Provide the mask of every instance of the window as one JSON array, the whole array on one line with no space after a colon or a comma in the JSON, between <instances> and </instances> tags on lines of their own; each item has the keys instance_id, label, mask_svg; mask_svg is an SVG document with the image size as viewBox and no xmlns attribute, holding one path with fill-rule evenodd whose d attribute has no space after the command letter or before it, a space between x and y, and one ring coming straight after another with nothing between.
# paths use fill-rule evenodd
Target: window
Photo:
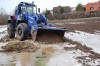
<instances>
[{"instance_id":1,"label":"window","mask_svg":"<svg viewBox=\"0 0 100 66\"><path fill-rule=\"evenodd\" d=\"M97 8L100 9L100 6Z\"/></svg>"},{"instance_id":2,"label":"window","mask_svg":"<svg viewBox=\"0 0 100 66\"><path fill-rule=\"evenodd\" d=\"M27 11L29 14L33 14L34 13L32 5L31 7L29 7L31 6L27 7Z\"/></svg>"},{"instance_id":3,"label":"window","mask_svg":"<svg viewBox=\"0 0 100 66\"><path fill-rule=\"evenodd\" d=\"M90 10L94 10L94 7L91 7Z\"/></svg>"}]
</instances>

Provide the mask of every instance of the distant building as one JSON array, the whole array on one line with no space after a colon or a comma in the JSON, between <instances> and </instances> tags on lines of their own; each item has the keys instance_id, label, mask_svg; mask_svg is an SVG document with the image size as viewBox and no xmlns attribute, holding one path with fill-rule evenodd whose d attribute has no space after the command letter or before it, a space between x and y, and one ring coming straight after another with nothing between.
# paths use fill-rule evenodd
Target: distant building
<instances>
[{"instance_id":1,"label":"distant building","mask_svg":"<svg viewBox=\"0 0 100 66\"><path fill-rule=\"evenodd\" d=\"M76 7L71 7L71 13L76 13Z\"/></svg>"},{"instance_id":2,"label":"distant building","mask_svg":"<svg viewBox=\"0 0 100 66\"><path fill-rule=\"evenodd\" d=\"M99 2L87 3L85 6L85 12L87 13L91 13L100 11L100 0Z\"/></svg>"},{"instance_id":3,"label":"distant building","mask_svg":"<svg viewBox=\"0 0 100 66\"><path fill-rule=\"evenodd\" d=\"M71 10L70 6L56 6L58 7L53 7L53 14L61 14L61 11L63 11L63 13L70 13L71 11Z\"/></svg>"}]
</instances>

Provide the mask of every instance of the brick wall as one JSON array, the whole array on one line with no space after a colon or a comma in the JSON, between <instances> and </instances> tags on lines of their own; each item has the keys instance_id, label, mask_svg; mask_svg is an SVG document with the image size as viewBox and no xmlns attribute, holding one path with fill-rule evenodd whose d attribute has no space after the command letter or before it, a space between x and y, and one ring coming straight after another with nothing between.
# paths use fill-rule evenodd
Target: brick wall
<instances>
[{"instance_id":1,"label":"brick wall","mask_svg":"<svg viewBox=\"0 0 100 66\"><path fill-rule=\"evenodd\" d=\"M100 2L95 2L91 3L87 3L87 5L85 5L85 7L86 13L90 13L98 11L100 11Z\"/></svg>"}]
</instances>

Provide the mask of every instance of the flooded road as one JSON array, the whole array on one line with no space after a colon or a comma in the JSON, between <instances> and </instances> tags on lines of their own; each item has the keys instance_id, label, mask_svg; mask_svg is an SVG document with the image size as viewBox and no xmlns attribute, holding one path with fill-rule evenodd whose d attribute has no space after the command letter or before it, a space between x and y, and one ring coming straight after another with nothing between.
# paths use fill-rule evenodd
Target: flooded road
<instances>
[{"instance_id":1,"label":"flooded road","mask_svg":"<svg viewBox=\"0 0 100 66\"><path fill-rule=\"evenodd\" d=\"M0 53L0 66L33 66L34 62L33 60L34 60L36 56L35 55L34 53L18 53L12 52L14 53ZM33 62L32 63L32 61L33 61Z\"/></svg>"},{"instance_id":2,"label":"flooded road","mask_svg":"<svg viewBox=\"0 0 100 66\"><path fill-rule=\"evenodd\" d=\"M6 52L8 53L4 52L0 53L0 66L67 66L65 65L72 66L84 66L91 65L89 66L93 65L95 66L100 65L100 61L99 57L98 59L93 58L90 53L86 53L80 50L76 50L72 49L68 50L66 50L62 47L71 47L71 48L75 46L76 45L65 45L69 43L63 43L65 44L61 44L55 45L57 44L51 45L47 45L47 46L43 44L41 45L39 46L41 46L40 49L39 49L36 51L31 53L27 52L23 52L19 53L15 52Z\"/></svg>"},{"instance_id":3,"label":"flooded road","mask_svg":"<svg viewBox=\"0 0 100 66\"><path fill-rule=\"evenodd\" d=\"M89 65L92 66L90 65L95 66L100 65L100 58L94 58L94 55L90 54L92 53L82 51L80 48L84 48L84 46L77 46L78 44L76 43L75 45L75 42L71 42L74 44L72 44L69 42L64 42L62 43L48 44L44 44L34 43L38 46L39 46L38 50L37 50L34 52L19 52L21 53L15 52L0 52L0 66L67 66L65 65L72 66L87 66ZM90 39L92 36L85 33L86 34L83 34L79 33L78 35L73 33L69 34L71 33L67 33L65 36L69 37L70 39L73 38L78 41L77 38L78 40L77 36L82 36L79 39L80 41L85 42L87 39L88 38ZM6 30L7 26L1 26L0 29L1 29L0 34L0 39L6 35L7 35L7 31ZM2 50L2 48L1 47L6 45L7 44L9 43L7 42L0 42L0 50ZM99 42L100 41L96 39L98 38L94 36L97 41ZM31 42L31 40L27 40L25 41ZM79 49L75 49L76 45L78 48ZM93 41L91 40L87 42ZM86 45L90 45L89 43ZM16 40L11 40L14 41ZM83 40L82 38L83 36Z\"/></svg>"},{"instance_id":4,"label":"flooded road","mask_svg":"<svg viewBox=\"0 0 100 66\"><path fill-rule=\"evenodd\" d=\"M47 45L47 46L42 44L41 47L42 48L33 53L23 52L19 53L15 52L9 52L7 53L3 52L5 53L0 53L0 66L38 66L34 64L38 63L39 65L39 62L37 61L41 60L41 62L45 64L47 66L63 66L61 65L65 66L67 65L71 66L75 65L79 65L80 64L76 61L75 60L73 57L73 55L74 57L73 52L68 52L63 49L63 46L65 46L65 44L61 45L63 44L55 45L57 44L53 45ZM40 66L42 66L41 64Z\"/></svg>"},{"instance_id":5,"label":"flooded road","mask_svg":"<svg viewBox=\"0 0 100 66\"><path fill-rule=\"evenodd\" d=\"M73 58L73 52L61 51L57 51L59 52L56 52L52 58L51 57L47 65L48 66L67 66L65 65L70 66L79 66L77 65L82 66L82 65L77 62L76 59Z\"/></svg>"}]
</instances>

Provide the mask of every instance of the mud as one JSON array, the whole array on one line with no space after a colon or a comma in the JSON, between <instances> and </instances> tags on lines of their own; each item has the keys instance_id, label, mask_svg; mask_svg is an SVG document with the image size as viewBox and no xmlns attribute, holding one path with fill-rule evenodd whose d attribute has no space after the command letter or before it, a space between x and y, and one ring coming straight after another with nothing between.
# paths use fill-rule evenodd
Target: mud
<instances>
[{"instance_id":1,"label":"mud","mask_svg":"<svg viewBox=\"0 0 100 66\"><path fill-rule=\"evenodd\" d=\"M6 65L11 66L11 64L12 62L12 65L19 66L46 66L46 62L47 64L47 66L62 66L60 65L67 66L65 65L72 66L99 66L100 64L100 54L96 53L92 51L92 48L90 48L77 42L67 39L64 39L64 42L51 44L49 43L44 43L46 44L40 43L33 43L33 41L29 39L24 41L19 41L15 39L17 38L13 39L10 39L6 37L1 39L1 42L10 42L7 45L2 47L4 50L4 52L1 52L0 55L1 55L0 58L0 62L1 66L3 63L5 66L5 63L9 63L9 64ZM96 21L92 22L87 22L80 24L82 23L75 24L77 23L71 24L73 23L61 24L60 23L57 25L55 26L62 27L66 27L70 33L71 32L72 32L76 30L83 31L91 33L93 33L97 30L100 30L99 28L100 28L99 22L95 22ZM9 57L13 58L14 56L14 60L10 59L11 62L10 62L9 61ZM15 55L13 56L14 53L10 53L11 52L15 52L16 56L15 58ZM18 56L21 51L21 56L18 57ZM23 52L29 52L27 53L23 54L25 53ZM55 40L57 39L52 39ZM4 59L3 61L1 60ZM5 54L6 56L4 56ZM6 54L7 52L7 55ZM9 56L8 54L9 53ZM15 59L16 58L18 59Z\"/></svg>"},{"instance_id":2,"label":"mud","mask_svg":"<svg viewBox=\"0 0 100 66\"><path fill-rule=\"evenodd\" d=\"M10 42L6 45L1 48L6 52L14 52L12 51L19 52L33 52L37 50L38 49L33 43L22 41L12 41Z\"/></svg>"},{"instance_id":3,"label":"mud","mask_svg":"<svg viewBox=\"0 0 100 66\"><path fill-rule=\"evenodd\" d=\"M1 37L0 42L4 42L3 43L7 41L5 40L2 38Z\"/></svg>"},{"instance_id":4,"label":"mud","mask_svg":"<svg viewBox=\"0 0 100 66\"><path fill-rule=\"evenodd\" d=\"M78 62L82 64L84 65L82 66L91 66L92 61L95 65L96 61L98 64L97 66L100 64L100 54L96 53L92 51L92 48L90 48L77 42L70 40L67 39L66 41L68 41L70 45L77 45L74 47L65 47L63 48L67 51L74 51L74 50L78 51L79 50L86 53L90 53L89 54L88 56L78 56L74 59L77 59ZM76 54L75 51L74 53ZM81 52L81 54L82 54L82 53Z\"/></svg>"},{"instance_id":5,"label":"mud","mask_svg":"<svg viewBox=\"0 0 100 66\"><path fill-rule=\"evenodd\" d=\"M39 38L38 41L39 42L47 44L53 44L61 42L63 42L63 39L55 35L49 36L51 35L44 35L46 36L38 37Z\"/></svg>"},{"instance_id":6,"label":"mud","mask_svg":"<svg viewBox=\"0 0 100 66\"><path fill-rule=\"evenodd\" d=\"M82 24L81 25L81 21L80 24L75 23L77 24L68 24L68 23L61 25L56 25L56 26L60 27L64 27L69 30L67 31L69 32L74 32L75 30L82 31L90 33L94 33L96 30L100 31L100 22L98 21L94 22L96 21L92 21L90 22L86 22ZM54 22L54 24L55 24L55 23Z\"/></svg>"},{"instance_id":7,"label":"mud","mask_svg":"<svg viewBox=\"0 0 100 66\"><path fill-rule=\"evenodd\" d=\"M47 44L51 44L54 43L52 44L56 43L63 42L64 32L65 31L61 31L57 30L59 31L55 30L44 30L42 31L38 33L37 32L37 36L36 41L39 42L45 42Z\"/></svg>"},{"instance_id":8,"label":"mud","mask_svg":"<svg viewBox=\"0 0 100 66\"><path fill-rule=\"evenodd\" d=\"M85 47L87 46L82 46L82 45L76 42L72 41L68 39L66 39L67 43L65 42L66 43L54 44L40 44L38 50L32 42L31 44L31 40L23 41L24 42L17 41L13 40L15 41L10 41L10 44L7 46L7 45L2 48L5 48L6 46L6 48L5 52L9 52L9 51L11 52L12 50L16 52L22 52L23 56L21 56L18 58L24 58L22 59L19 61L16 62L20 62L22 63L20 64L25 66L26 63L28 66L32 66L29 64L33 64L34 66L38 66L39 63L40 65L41 66L43 65L46 66L46 62L47 64L47 66L51 66L55 66L55 64L60 64L60 65L57 66L59 66L62 64L64 64L64 65L65 66L65 64L67 64L72 66L72 65L80 63L81 64L84 66L88 66L89 65L91 66L91 62L92 64L94 61L95 66L97 64L98 66L100 60L96 60L100 58L97 58L97 54L95 53L92 54L91 52L91 48ZM34 60L32 58L30 61L30 57L23 59L25 58L23 57L27 57L25 53L24 55L23 52L32 52L32 54L36 53L35 57L37 58L35 59ZM70 61L73 59L70 58L73 58L74 62L73 60L70 64L69 62L67 63L66 63L67 61L68 60ZM13 63L17 66L18 66L18 63ZM57 52L60 52L56 54L53 54ZM51 60L49 64L49 62L50 58L52 61ZM76 55L79 53L81 55ZM27 53L28 55L31 53ZM66 47L64 46L65 44L66 46ZM32 55L31 58L33 57ZM54 57L53 59L51 58ZM66 60L64 59L68 59L67 60ZM33 63L32 60L34 61ZM85 56L84 54L85 52ZM28 58L28 62L27 60ZM10 48L7 48L8 47ZM37 49L34 49L35 48ZM58 48L60 49L57 49ZM37 52L34 52L35 51ZM54 56L55 55L57 56ZM53 63L54 62L56 63ZM98 61L98 64L97 63Z\"/></svg>"},{"instance_id":9,"label":"mud","mask_svg":"<svg viewBox=\"0 0 100 66\"><path fill-rule=\"evenodd\" d=\"M5 37L0 38L0 42L4 42L2 43L8 42L16 39L14 38L15 39L10 39L8 35L3 36Z\"/></svg>"},{"instance_id":10,"label":"mud","mask_svg":"<svg viewBox=\"0 0 100 66\"><path fill-rule=\"evenodd\" d=\"M76 45L75 47L64 47L65 50L70 50L68 49L74 50L78 50L78 49L82 51L87 53L91 53L91 55L89 56L96 58L96 59L99 58L100 60L100 54L96 53L92 51L92 48L90 48L77 42L73 41L69 39L66 39L67 42L69 42L69 44Z\"/></svg>"}]
</instances>

